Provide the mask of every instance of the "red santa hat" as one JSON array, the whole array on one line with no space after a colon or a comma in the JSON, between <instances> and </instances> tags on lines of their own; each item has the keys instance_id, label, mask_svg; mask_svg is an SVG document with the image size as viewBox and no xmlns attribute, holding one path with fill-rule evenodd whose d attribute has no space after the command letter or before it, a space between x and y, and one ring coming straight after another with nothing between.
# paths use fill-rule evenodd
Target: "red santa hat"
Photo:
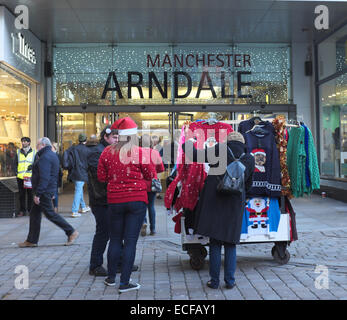
<instances>
[{"instance_id":1,"label":"red santa hat","mask_svg":"<svg viewBox=\"0 0 347 320\"><path fill-rule=\"evenodd\" d=\"M251 155L253 155L253 156L257 154L261 154L265 156L266 156L266 154L264 150L262 149L254 149L253 151L252 149Z\"/></svg>"},{"instance_id":2,"label":"red santa hat","mask_svg":"<svg viewBox=\"0 0 347 320\"><path fill-rule=\"evenodd\" d=\"M131 117L126 117L124 118L118 119L118 120L114 122L114 123L111 127L112 131L114 129L118 130L118 134L121 135L133 135L137 133L137 126L133 119L129 118Z\"/></svg>"}]
</instances>

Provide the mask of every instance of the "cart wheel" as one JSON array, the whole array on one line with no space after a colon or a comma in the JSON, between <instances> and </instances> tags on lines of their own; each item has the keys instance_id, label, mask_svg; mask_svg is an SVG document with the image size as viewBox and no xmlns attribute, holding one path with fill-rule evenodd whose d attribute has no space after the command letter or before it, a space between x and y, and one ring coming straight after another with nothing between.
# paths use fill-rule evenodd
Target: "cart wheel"
<instances>
[{"instance_id":1,"label":"cart wheel","mask_svg":"<svg viewBox=\"0 0 347 320\"><path fill-rule=\"evenodd\" d=\"M193 270L201 270L205 264L205 259L202 257L191 257L190 260L190 264Z\"/></svg>"},{"instance_id":2,"label":"cart wheel","mask_svg":"<svg viewBox=\"0 0 347 320\"><path fill-rule=\"evenodd\" d=\"M278 251L274 249L274 246L272 250L272 251L274 259L275 259L275 261L282 265L287 264L290 258L290 254L288 250L286 248L285 252L284 257L281 257L278 252Z\"/></svg>"},{"instance_id":3,"label":"cart wheel","mask_svg":"<svg viewBox=\"0 0 347 320\"><path fill-rule=\"evenodd\" d=\"M201 247L200 252L200 253L203 258L207 258L206 257L208 253L205 247Z\"/></svg>"},{"instance_id":4,"label":"cart wheel","mask_svg":"<svg viewBox=\"0 0 347 320\"><path fill-rule=\"evenodd\" d=\"M271 253L274 258L274 253L276 249L275 250L275 246L273 246L271 250Z\"/></svg>"}]
</instances>

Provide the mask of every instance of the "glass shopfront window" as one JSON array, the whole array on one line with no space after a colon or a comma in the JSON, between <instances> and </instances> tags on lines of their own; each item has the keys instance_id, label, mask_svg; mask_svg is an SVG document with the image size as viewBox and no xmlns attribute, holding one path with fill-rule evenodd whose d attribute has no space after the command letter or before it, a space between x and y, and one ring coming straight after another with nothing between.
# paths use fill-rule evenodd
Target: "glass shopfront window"
<instances>
[{"instance_id":1,"label":"glass shopfront window","mask_svg":"<svg viewBox=\"0 0 347 320\"><path fill-rule=\"evenodd\" d=\"M321 121L321 134L322 148L321 155L322 175L327 176L343 178L347 178L347 73L320 86Z\"/></svg>"},{"instance_id":2,"label":"glass shopfront window","mask_svg":"<svg viewBox=\"0 0 347 320\"><path fill-rule=\"evenodd\" d=\"M259 103L286 104L291 101L290 74L290 47L285 44L264 44L220 45L216 46L208 45L179 45L171 46L167 44L147 44L121 45L114 46L107 44L59 44L54 47L53 105L97 104L102 105L171 104L226 104Z\"/></svg>"},{"instance_id":3,"label":"glass shopfront window","mask_svg":"<svg viewBox=\"0 0 347 320\"><path fill-rule=\"evenodd\" d=\"M0 66L0 177L9 177L15 175L15 157L17 148L21 147L21 138L24 136L29 136L29 99L30 85L14 74L9 72Z\"/></svg>"},{"instance_id":4,"label":"glass shopfront window","mask_svg":"<svg viewBox=\"0 0 347 320\"><path fill-rule=\"evenodd\" d=\"M321 172L322 176L347 179L347 24L325 40L318 44L318 77L322 83L318 86L319 94L320 120Z\"/></svg>"},{"instance_id":5,"label":"glass shopfront window","mask_svg":"<svg viewBox=\"0 0 347 320\"><path fill-rule=\"evenodd\" d=\"M322 42L318 46L318 57L319 77L319 81L327 77L332 75L337 72L342 71L347 69L347 25L346 25L328 38Z\"/></svg>"}]
</instances>

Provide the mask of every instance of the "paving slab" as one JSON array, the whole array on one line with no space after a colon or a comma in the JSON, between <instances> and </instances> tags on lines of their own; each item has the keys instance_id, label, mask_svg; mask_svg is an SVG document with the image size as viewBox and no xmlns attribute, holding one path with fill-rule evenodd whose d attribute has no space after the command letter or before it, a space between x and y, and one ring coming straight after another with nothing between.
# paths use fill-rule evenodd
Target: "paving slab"
<instances>
[{"instance_id":1,"label":"paving slab","mask_svg":"<svg viewBox=\"0 0 347 320\"><path fill-rule=\"evenodd\" d=\"M347 204L328 198L324 199L316 195L292 200L292 204L296 212L298 241L292 242L288 248L291 257L287 265L280 265L273 260L271 253L273 243L243 244L237 247L237 256L236 287L231 290L224 289L223 266L221 270L221 286L216 291L205 286L209 279L208 256L204 267L199 271L191 270L188 254L182 250L180 234L174 234L174 224L163 205L163 200L157 200L157 234L153 236L140 237L138 241L135 263L139 265L139 271L132 274L132 279L142 285L139 291L119 294L117 287L106 287L103 283L103 278L90 276L88 272L91 246L95 228L95 221L91 212L84 214L79 218L72 218L70 214L72 199L72 194L67 193L60 196L60 214L81 233L74 246L65 247L66 237L63 232L45 218L42 219L40 240L38 248L18 248L17 243L24 241L28 231L29 217L0 219L0 299L9 300L201 300L347 300ZM18 275L15 271L18 266L26 267L29 278L28 285L23 289L24 283L18 282ZM105 251L104 265L106 268L107 260ZM118 286L119 276L116 280Z\"/></svg>"}]
</instances>

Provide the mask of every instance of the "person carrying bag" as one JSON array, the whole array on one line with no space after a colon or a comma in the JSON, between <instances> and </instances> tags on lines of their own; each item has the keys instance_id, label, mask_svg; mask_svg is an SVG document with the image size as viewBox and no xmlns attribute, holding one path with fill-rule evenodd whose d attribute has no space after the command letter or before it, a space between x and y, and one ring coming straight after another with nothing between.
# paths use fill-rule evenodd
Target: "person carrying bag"
<instances>
[{"instance_id":1,"label":"person carrying bag","mask_svg":"<svg viewBox=\"0 0 347 320\"><path fill-rule=\"evenodd\" d=\"M248 153L243 136L237 132L231 132L227 137L227 143L218 143L212 147L200 150L195 149L193 142L189 140L185 142L182 147L187 157L192 156L192 161L203 163L208 162L210 167L208 174L195 209L194 233L210 238L210 248L209 252L210 262L209 271L211 279L207 282L207 286L213 289L219 289L221 261L221 247L224 246L224 279L226 289L232 289L235 285L236 257L236 244L239 244L240 239L246 192L252 187L254 167L254 158ZM214 159L219 159L215 163L210 159L209 155L214 155Z\"/></svg>"}]
</instances>

